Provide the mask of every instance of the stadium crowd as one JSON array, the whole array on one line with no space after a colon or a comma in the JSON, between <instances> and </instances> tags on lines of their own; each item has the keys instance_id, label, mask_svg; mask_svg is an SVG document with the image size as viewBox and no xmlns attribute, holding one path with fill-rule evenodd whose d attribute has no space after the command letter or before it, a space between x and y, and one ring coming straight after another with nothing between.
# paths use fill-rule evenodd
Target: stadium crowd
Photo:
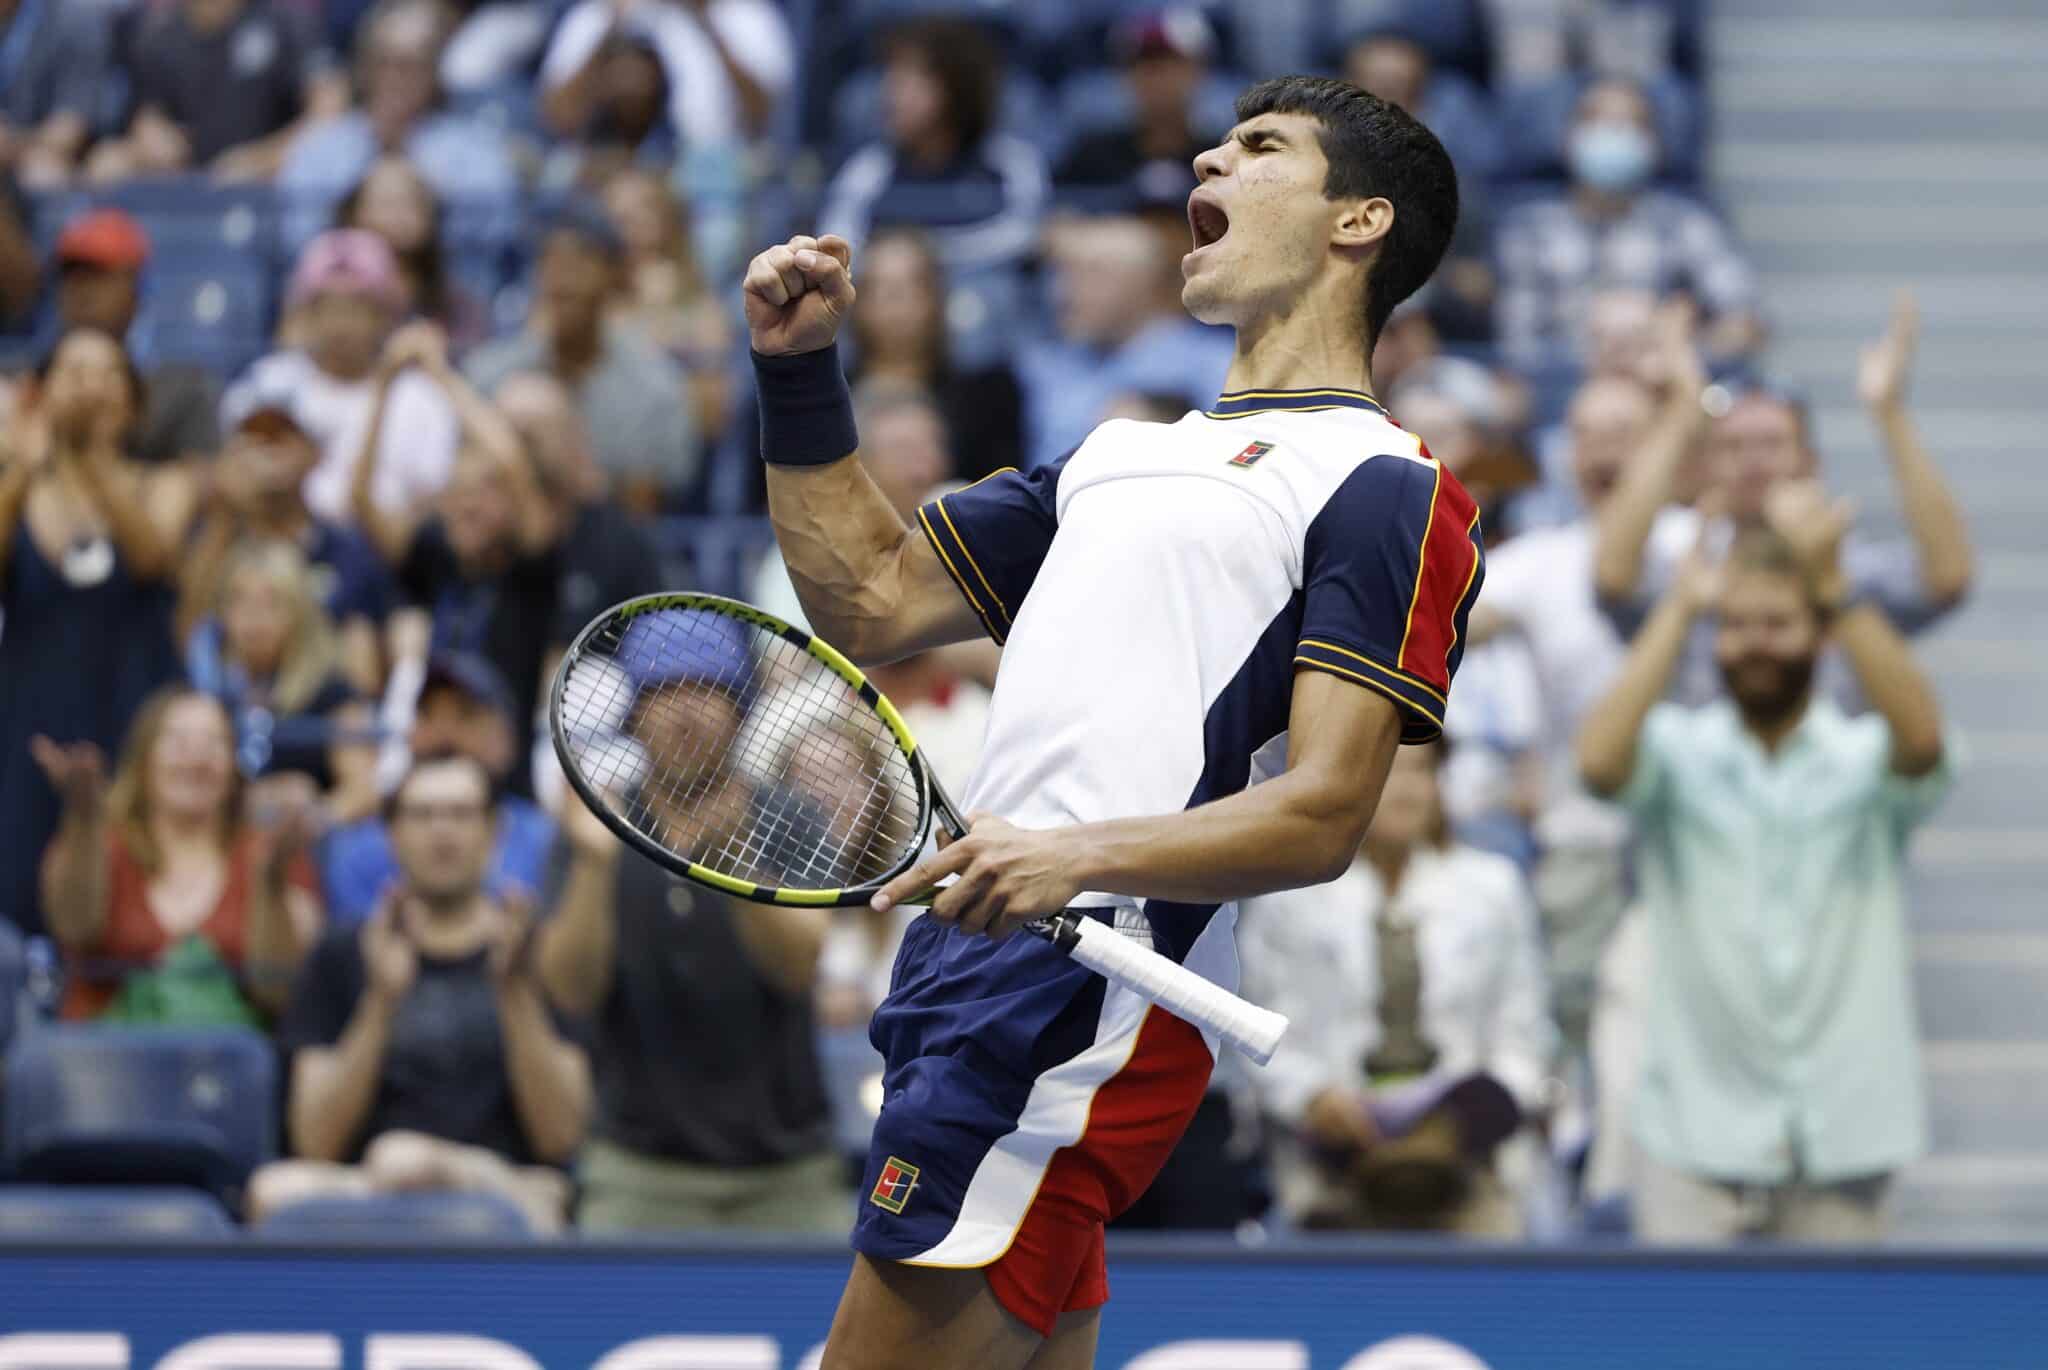
<instances>
[{"instance_id":1,"label":"stadium crowd","mask_svg":"<svg viewBox=\"0 0 2048 1370\"><path fill-rule=\"evenodd\" d=\"M1357 863L1336 883L1247 902L1239 925L1247 991L1295 1020L1270 1069L1226 1062L1174 1162L1126 1222L1530 1234L1627 1229L1658 1240L1878 1238L1886 1179L1925 1148L1902 914L1904 837L1945 788L1958 751L1904 642L1962 601L1973 570L1957 503L1909 415L1912 303L1850 368L1890 458L1908 535L1867 535L1830 495L1802 402L1758 368L1770 305L1703 187L1699 5L1681 0L1231 0L1164 10L1118 0L963 5L673 0L0 0L0 971L0 1038L21 1054L86 1022L143 1029L239 1028L275 1043L280 1145L213 1186L254 1223L300 1204L454 1191L504 1201L530 1230L844 1229L876 1064L861 1040L903 927L895 915L736 905L625 851L564 789L545 731L546 682L575 631L605 605L654 588L709 588L802 616L764 522L736 275L749 247L813 228L851 239L860 298L847 346L866 463L903 512L949 483L1052 460L1110 415L1169 422L1221 389L1231 341L1179 309L1192 157L1227 129L1235 91L1281 69L1338 72L1427 122L1459 164L1465 215L1443 270L1385 329L1373 363L1379 397L1482 502L1489 563L1441 741L1403 749ZM984 642L877 670L941 775L969 775L1001 653ZM108 1183L195 1173L141 1144L95 1151L60 1124L9 1116L0 1178ZM640 689L682 687L714 715L741 693L718 660L673 654L636 663Z\"/></svg>"}]
</instances>

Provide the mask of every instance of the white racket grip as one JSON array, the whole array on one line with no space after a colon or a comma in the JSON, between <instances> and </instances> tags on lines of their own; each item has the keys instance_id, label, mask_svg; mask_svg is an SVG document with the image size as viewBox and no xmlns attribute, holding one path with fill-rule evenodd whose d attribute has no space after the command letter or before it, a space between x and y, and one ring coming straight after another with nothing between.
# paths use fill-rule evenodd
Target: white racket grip
<instances>
[{"instance_id":1,"label":"white racket grip","mask_svg":"<svg viewBox=\"0 0 2048 1370\"><path fill-rule=\"evenodd\" d=\"M1111 981L1124 986L1188 1022L1215 1034L1260 1065L1266 1065L1289 1025L1285 1016L1254 1004L1090 917L1074 919L1075 940L1069 951L1072 958Z\"/></svg>"}]
</instances>

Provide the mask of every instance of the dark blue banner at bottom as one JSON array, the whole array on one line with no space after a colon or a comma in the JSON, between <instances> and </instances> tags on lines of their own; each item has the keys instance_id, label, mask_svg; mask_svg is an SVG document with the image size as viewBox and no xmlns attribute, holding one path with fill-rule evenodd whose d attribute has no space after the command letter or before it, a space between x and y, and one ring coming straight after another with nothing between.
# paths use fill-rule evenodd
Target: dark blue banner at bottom
<instances>
[{"instance_id":1,"label":"dark blue banner at bottom","mask_svg":"<svg viewBox=\"0 0 2048 1370\"><path fill-rule=\"evenodd\" d=\"M1978 1258L1902 1254L1833 1258L1764 1254L1685 1257L1647 1253L1312 1246L1258 1250L1177 1241L1112 1247L1112 1290L1096 1361L1100 1370L1818 1370L2040 1370L2048 1365L2048 1255ZM98 1249L33 1245L0 1248L0 1370L813 1370L849 1260L842 1251L792 1247L547 1245L503 1248L303 1248L252 1244Z\"/></svg>"}]
</instances>

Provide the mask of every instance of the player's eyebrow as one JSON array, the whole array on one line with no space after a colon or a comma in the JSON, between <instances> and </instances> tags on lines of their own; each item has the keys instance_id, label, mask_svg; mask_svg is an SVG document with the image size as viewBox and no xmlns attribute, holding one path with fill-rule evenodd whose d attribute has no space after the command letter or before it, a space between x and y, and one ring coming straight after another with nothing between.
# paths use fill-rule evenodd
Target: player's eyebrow
<instances>
[{"instance_id":1,"label":"player's eyebrow","mask_svg":"<svg viewBox=\"0 0 2048 1370\"><path fill-rule=\"evenodd\" d=\"M1285 146L1286 140L1283 134L1274 126L1253 125L1236 128L1232 133L1232 139L1247 150L1257 150L1255 144L1269 144Z\"/></svg>"}]
</instances>

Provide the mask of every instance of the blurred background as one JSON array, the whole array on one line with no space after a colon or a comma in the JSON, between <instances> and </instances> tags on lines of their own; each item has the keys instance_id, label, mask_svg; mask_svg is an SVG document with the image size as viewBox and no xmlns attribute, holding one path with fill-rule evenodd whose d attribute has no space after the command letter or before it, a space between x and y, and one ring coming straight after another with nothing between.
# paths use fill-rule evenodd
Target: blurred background
<instances>
[{"instance_id":1,"label":"blurred background","mask_svg":"<svg viewBox=\"0 0 2048 1370\"><path fill-rule=\"evenodd\" d=\"M1179 309L1191 158L1228 130L1237 93L1274 73L1340 74L1424 121L1457 162L1464 212L1448 259L1378 340L1376 394L1481 499L1489 564L1442 746L1412 749L1351 875L1243 910L1247 987L1296 1015L1289 1052L1267 1072L1226 1059L1180 1152L1125 1227L1208 1231L1235 1251L1335 1230L1453 1250L1473 1238L1565 1253L1615 1243L2039 1250L2048 1231L2048 750L2041 360L2048 226L2047 19L2017 0L1540 0L469 0L0 0L0 1094L0 1239L556 1240L585 1235L827 1234L846 1230L881 1079L863 1024L885 987L901 925L861 914L738 908L619 855L565 803L541 704L561 649L601 607L658 587L726 592L801 618L766 522L738 277L751 253L800 231L849 237L860 303L842 342L869 467L899 510L996 470L1053 461L1108 416L1171 422L1220 391L1231 341ZM1944 730L1937 775L1840 790L1838 770L1707 771L1735 824L1714 837L1727 922L1661 860L1676 821L1594 798L1574 747L1659 598L1753 525L1796 535L1840 496L1847 601L1877 606L1931 682ZM877 672L955 788L972 772L1000 650L983 643ZM1712 629L1701 625L1671 681L1670 708L1716 708ZM1878 724L1858 664L1823 649L1814 688L1846 717ZM660 682L724 689L706 665L676 661ZM0 1291L0 1333L43 1327Z\"/></svg>"}]
</instances>

